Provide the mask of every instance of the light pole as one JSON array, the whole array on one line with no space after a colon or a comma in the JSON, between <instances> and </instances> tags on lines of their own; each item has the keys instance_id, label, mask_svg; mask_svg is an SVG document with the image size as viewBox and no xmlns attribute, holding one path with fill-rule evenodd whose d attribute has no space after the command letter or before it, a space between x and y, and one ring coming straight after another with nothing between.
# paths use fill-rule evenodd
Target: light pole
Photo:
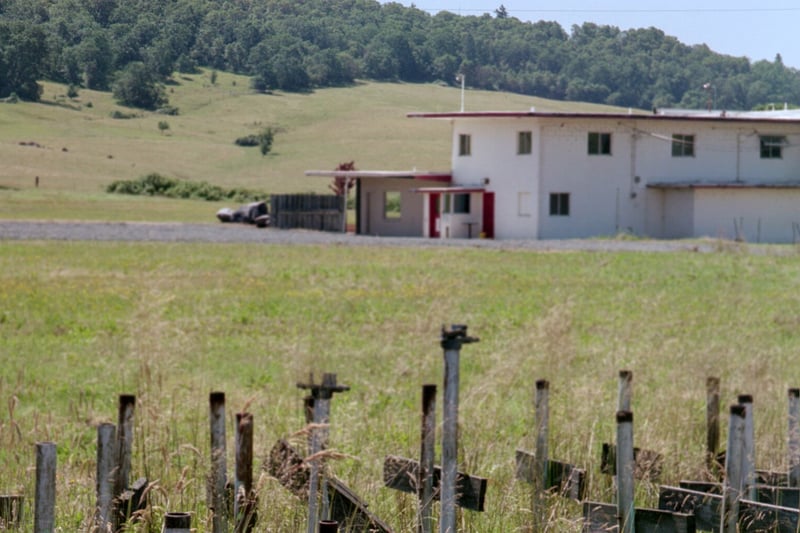
<instances>
[{"instance_id":1,"label":"light pole","mask_svg":"<svg viewBox=\"0 0 800 533\"><path fill-rule=\"evenodd\" d=\"M456 81L460 81L461 85L461 102L460 111L464 113L464 102L465 80L465 75L463 74L458 74L456 77Z\"/></svg>"},{"instance_id":2,"label":"light pole","mask_svg":"<svg viewBox=\"0 0 800 533\"><path fill-rule=\"evenodd\" d=\"M712 111L715 107L716 97L716 88L711 82L703 84L703 89L708 93L708 97L707 106L708 111Z\"/></svg>"}]
</instances>

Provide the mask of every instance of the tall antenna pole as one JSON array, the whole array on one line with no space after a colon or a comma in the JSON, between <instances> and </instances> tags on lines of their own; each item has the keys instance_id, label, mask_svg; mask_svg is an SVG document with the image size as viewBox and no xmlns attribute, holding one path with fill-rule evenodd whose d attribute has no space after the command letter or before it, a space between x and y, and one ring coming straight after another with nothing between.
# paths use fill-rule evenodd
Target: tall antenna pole
<instances>
[{"instance_id":1,"label":"tall antenna pole","mask_svg":"<svg viewBox=\"0 0 800 533\"><path fill-rule=\"evenodd\" d=\"M456 76L456 80L461 82L461 102L460 111L464 113L464 102L465 80L465 75L463 74L459 74Z\"/></svg>"}]
</instances>

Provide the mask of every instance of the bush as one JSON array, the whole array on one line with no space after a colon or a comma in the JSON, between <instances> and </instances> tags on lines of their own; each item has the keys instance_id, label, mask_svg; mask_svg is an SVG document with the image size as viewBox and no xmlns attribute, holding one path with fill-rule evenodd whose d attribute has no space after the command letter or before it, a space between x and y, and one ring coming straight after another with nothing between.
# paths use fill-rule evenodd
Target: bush
<instances>
[{"instance_id":1,"label":"bush","mask_svg":"<svg viewBox=\"0 0 800 533\"><path fill-rule=\"evenodd\" d=\"M259 146L259 136L251 134L243 137L238 138L234 141L236 145L246 147L250 147Z\"/></svg>"},{"instance_id":2,"label":"bush","mask_svg":"<svg viewBox=\"0 0 800 533\"><path fill-rule=\"evenodd\" d=\"M249 202L265 200L269 195L264 192L245 189L227 189L204 182L193 182L165 177L157 173L152 173L137 180L121 180L113 182L106 187L106 192L110 193L155 196L183 199L197 199L211 201L231 200L237 202Z\"/></svg>"},{"instance_id":3,"label":"bush","mask_svg":"<svg viewBox=\"0 0 800 533\"><path fill-rule=\"evenodd\" d=\"M165 106L156 110L156 113L166 115L175 116L179 115L179 108L175 106Z\"/></svg>"},{"instance_id":4,"label":"bush","mask_svg":"<svg viewBox=\"0 0 800 533\"><path fill-rule=\"evenodd\" d=\"M110 113L111 118L116 119L129 119L136 118L138 115L135 113L127 113L117 110L115 110Z\"/></svg>"}]
</instances>

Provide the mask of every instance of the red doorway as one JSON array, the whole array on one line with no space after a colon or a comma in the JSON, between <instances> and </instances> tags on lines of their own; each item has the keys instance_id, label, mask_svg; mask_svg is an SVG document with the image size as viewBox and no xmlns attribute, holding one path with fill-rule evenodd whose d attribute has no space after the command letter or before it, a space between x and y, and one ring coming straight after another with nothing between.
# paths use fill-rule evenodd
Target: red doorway
<instances>
[{"instance_id":1,"label":"red doorway","mask_svg":"<svg viewBox=\"0 0 800 533\"><path fill-rule=\"evenodd\" d=\"M432 193L428 195L429 199L429 229L428 233L430 238L439 238L440 236L439 226L440 212L440 193Z\"/></svg>"},{"instance_id":2,"label":"red doorway","mask_svg":"<svg viewBox=\"0 0 800 533\"><path fill-rule=\"evenodd\" d=\"M494 238L494 222L495 200L495 192L483 192L483 216L482 225L483 233L486 238Z\"/></svg>"}]
</instances>

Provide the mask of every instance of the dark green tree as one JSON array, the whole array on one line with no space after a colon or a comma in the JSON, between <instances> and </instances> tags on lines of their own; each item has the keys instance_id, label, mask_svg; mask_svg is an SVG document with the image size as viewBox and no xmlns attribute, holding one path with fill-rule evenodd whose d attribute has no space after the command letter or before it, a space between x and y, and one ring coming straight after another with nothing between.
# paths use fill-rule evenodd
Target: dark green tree
<instances>
[{"instance_id":1,"label":"dark green tree","mask_svg":"<svg viewBox=\"0 0 800 533\"><path fill-rule=\"evenodd\" d=\"M0 97L6 97L15 92L19 98L32 101L37 101L41 98L42 88L37 81L45 74L45 68L48 57L47 53L46 36L43 28L30 22L14 21L0 21Z\"/></svg>"},{"instance_id":2,"label":"dark green tree","mask_svg":"<svg viewBox=\"0 0 800 533\"><path fill-rule=\"evenodd\" d=\"M163 106L168 103L164 88L155 75L142 62L135 62L128 65L117 77L113 86L113 96L122 105L152 110Z\"/></svg>"}]
</instances>

